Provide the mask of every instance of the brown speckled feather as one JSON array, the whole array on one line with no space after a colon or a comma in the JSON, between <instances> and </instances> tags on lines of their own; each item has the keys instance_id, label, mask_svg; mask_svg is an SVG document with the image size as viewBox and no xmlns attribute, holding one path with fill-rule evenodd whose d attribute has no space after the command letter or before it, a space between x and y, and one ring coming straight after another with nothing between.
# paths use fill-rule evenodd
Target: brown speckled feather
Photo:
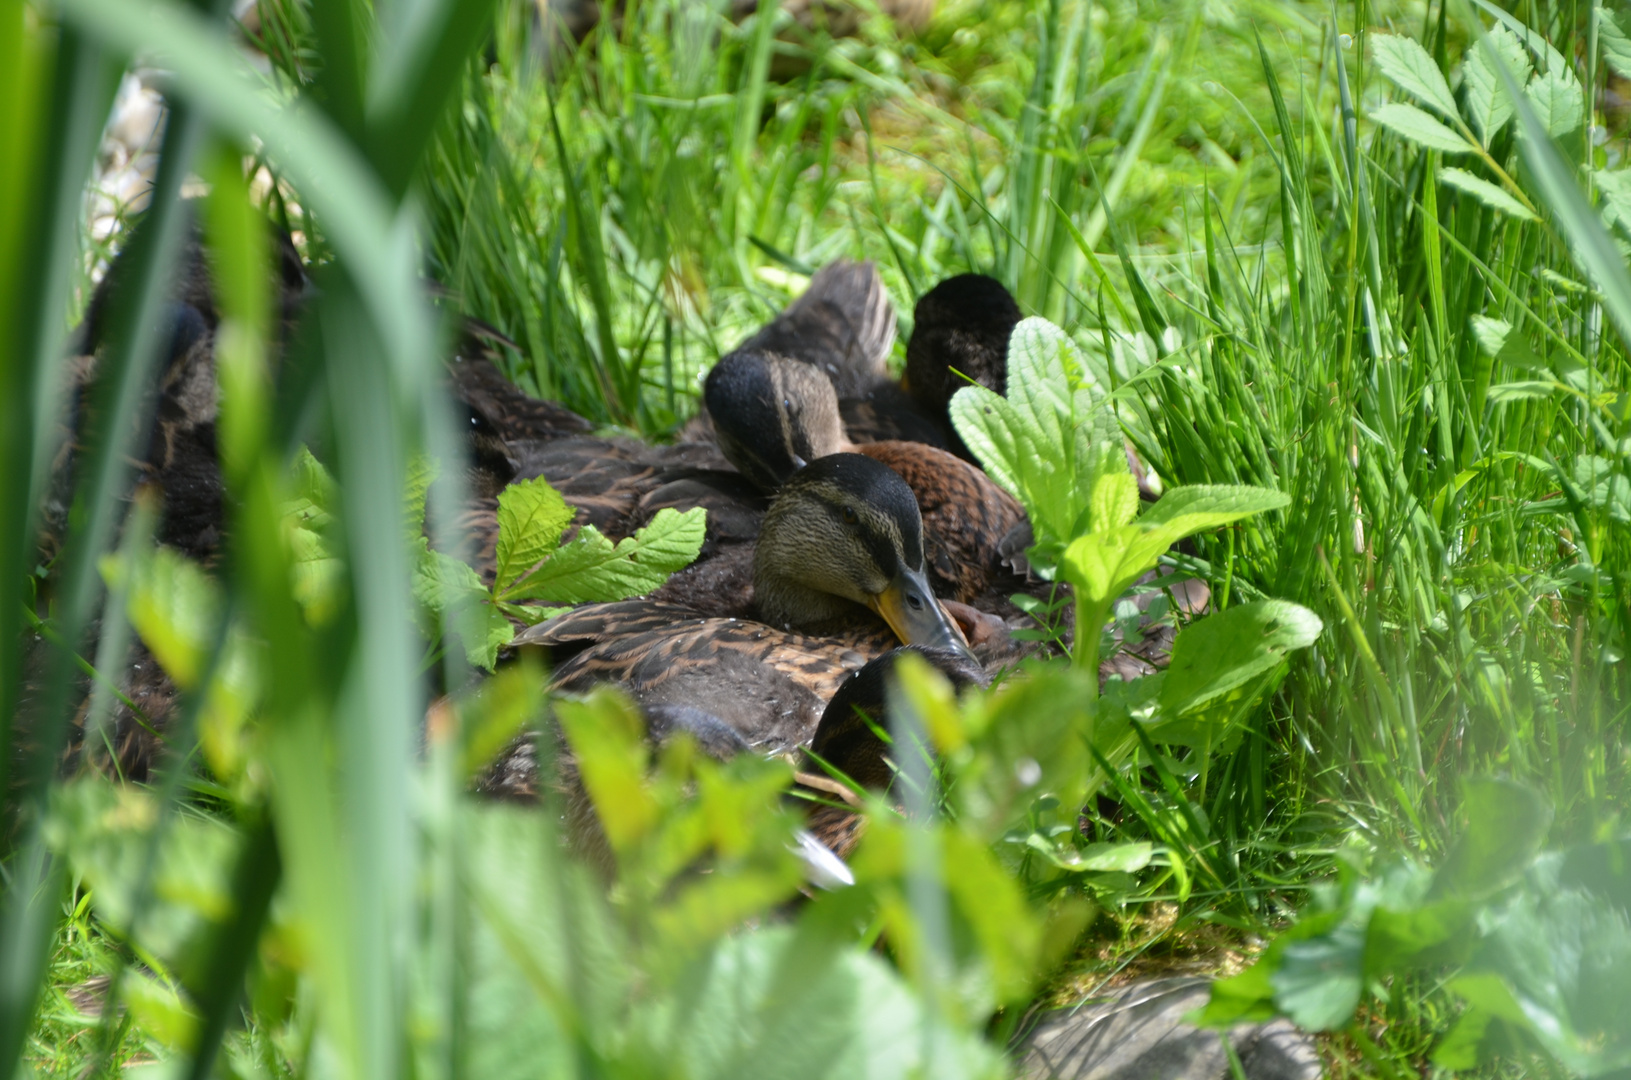
<instances>
[{"instance_id":1,"label":"brown speckled feather","mask_svg":"<svg viewBox=\"0 0 1631 1080\"><path fill-rule=\"evenodd\" d=\"M889 441L856 446L856 451L882 463L901 475L914 492L922 515L927 570L938 596L968 602L980 596L1003 571L998 543L1025 515L1018 503L974 466L949 453L920 443Z\"/></svg>"},{"instance_id":2,"label":"brown speckled feather","mask_svg":"<svg viewBox=\"0 0 1631 1080\"><path fill-rule=\"evenodd\" d=\"M737 732L748 745L769 753L803 744L812 736L824 706L850 674L895 644L885 628L867 628L829 638L784 631L746 619L705 617L681 606L644 601L586 605L521 633L516 646L587 646L556 667L553 688L581 694L598 683L618 683L642 706L689 705L704 707Z\"/></svg>"}]
</instances>

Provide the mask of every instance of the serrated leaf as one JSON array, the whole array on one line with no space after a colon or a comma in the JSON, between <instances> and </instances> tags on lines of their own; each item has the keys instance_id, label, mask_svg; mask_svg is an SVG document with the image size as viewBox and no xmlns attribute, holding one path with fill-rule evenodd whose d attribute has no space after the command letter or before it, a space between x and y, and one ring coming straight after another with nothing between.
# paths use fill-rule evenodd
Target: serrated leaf
<instances>
[{"instance_id":1,"label":"serrated leaf","mask_svg":"<svg viewBox=\"0 0 1631 1080\"><path fill-rule=\"evenodd\" d=\"M1610 227L1618 225L1623 232L1631 233L1631 170L1599 170L1593 173L1593 179L1602 197L1601 210L1604 221Z\"/></svg>"},{"instance_id":2,"label":"serrated leaf","mask_svg":"<svg viewBox=\"0 0 1631 1080\"><path fill-rule=\"evenodd\" d=\"M954 396L949 409L953 424L990 476L1019 500L1029 513L1035 539L1033 566L1050 576L1064 545L1088 527L1092 491L1099 475L1127 470L1119 427L1103 393L1068 335L1045 319L1031 318L1018 323L1010 342L1007 398L977 386L965 387Z\"/></svg>"},{"instance_id":3,"label":"serrated leaf","mask_svg":"<svg viewBox=\"0 0 1631 1080\"><path fill-rule=\"evenodd\" d=\"M1421 109L1405 103L1388 103L1369 112L1370 119L1415 144L1446 153L1463 153L1473 149L1463 137Z\"/></svg>"},{"instance_id":4,"label":"serrated leaf","mask_svg":"<svg viewBox=\"0 0 1631 1080\"><path fill-rule=\"evenodd\" d=\"M1533 70L1528 53L1517 37L1503 27L1497 26L1469 51L1463 71L1463 83L1474 129L1487 147L1512 116L1512 103L1496 64L1504 64L1520 87L1527 83Z\"/></svg>"},{"instance_id":5,"label":"serrated leaf","mask_svg":"<svg viewBox=\"0 0 1631 1080\"><path fill-rule=\"evenodd\" d=\"M1450 167L1441 168L1438 175L1441 182L1470 194L1489 206L1521 220L1537 220L1536 216L1519 201L1499 186L1462 169Z\"/></svg>"},{"instance_id":6,"label":"serrated leaf","mask_svg":"<svg viewBox=\"0 0 1631 1080\"><path fill-rule=\"evenodd\" d=\"M543 477L508 485L498 496L498 517L499 535L496 548L496 585L499 593L508 588L519 577L558 549L561 535L574 517L574 511Z\"/></svg>"},{"instance_id":7,"label":"serrated leaf","mask_svg":"<svg viewBox=\"0 0 1631 1080\"><path fill-rule=\"evenodd\" d=\"M558 549L540 567L498 595L502 601L540 600L557 603L575 603L616 600L647 593L661 586L673 572L694 561L704 539L706 512L700 507L682 512L663 508L647 526L615 546L594 527L584 527L572 541Z\"/></svg>"},{"instance_id":8,"label":"serrated leaf","mask_svg":"<svg viewBox=\"0 0 1631 1080\"><path fill-rule=\"evenodd\" d=\"M487 591L478 574L462 560L430 548L427 539L416 537L415 563L412 586L416 600L434 616L434 624L426 628L433 637L442 619L451 615L457 616L450 628L463 644L469 661L488 670L494 669L498 651L512 640L515 632L513 625L489 599Z\"/></svg>"},{"instance_id":9,"label":"serrated leaf","mask_svg":"<svg viewBox=\"0 0 1631 1080\"><path fill-rule=\"evenodd\" d=\"M1525 89L1525 95L1545 130L1553 138L1560 138L1580 128L1584 101L1581 85L1571 70L1563 66L1549 71L1533 80Z\"/></svg>"},{"instance_id":10,"label":"serrated leaf","mask_svg":"<svg viewBox=\"0 0 1631 1080\"><path fill-rule=\"evenodd\" d=\"M1399 35L1372 35L1374 61L1384 75L1401 88L1437 110L1446 117L1458 117L1459 113L1447 82L1430 55L1418 41Z\"/></svg>"},{"instance_id":11,"label":"serrated leaf","mask_svg":"<svg viewBox=\"0 0 1631 1080\"><path fill-rule=\"evenodd\" d=\"M1595 9L1598 25L1598 38L1604 59L1615 72L1623 78L1631 79L1631 11L1623 9L1612 13L1599 4Z\"/></svg>"},{"instance_id":12,"label":"serrated leaf","mask_svg":"<svg viewBox=\"0 0 1631 1080\"><path fill-rule=\"evenodd\" d=\"M416 535L422 531L426 517L426 505L429 488L439 474L439 466L434 460L423 454L415 454L408 463L403 502L404 526L410 535Z\"/></svg>"},{"instance_id":13,"label":"serrated leaf","mask_svg":"<svg viewBox=\"0 0 1631 1080\"><path fill-rule=\"evenodd\" d=\"M1274 1000L1279 1009L1305 1030L1322 1031L1342 1027L1351 1019L1358 1005L1363 986L1362 965L1365 936L1362 926L1342 925L1323 935L1287 942L1281 955L1278 968L1268 978L1274 990Z\"/></svg>"},{"instance_id":14,"label":"serrated leaf","mask_svg":"<svg viewBox=\"0 0 1631 1080\"><path fill-rule=\"evenodd\" d=\"M1515 331L1514 327L1506 321L1484 316L1471 316L1470 325L1483 353L1502 363L1525 370L1548 371L1547 362L1534 352L1523 334Z\"/></svg>"}]
</instances>

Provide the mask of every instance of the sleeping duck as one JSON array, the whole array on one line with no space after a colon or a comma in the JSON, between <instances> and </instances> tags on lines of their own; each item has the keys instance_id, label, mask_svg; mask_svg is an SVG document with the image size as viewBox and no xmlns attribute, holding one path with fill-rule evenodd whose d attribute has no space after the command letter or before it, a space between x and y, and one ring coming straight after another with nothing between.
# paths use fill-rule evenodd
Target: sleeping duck
<instances>
[{"instance_id":1,"label":"sleeping duck","mask_svg":"<svg viewBox=\"0 0 1631 1080\"><path fill-rule=\"evenodd\" d=\"M893 470L859 454L834 454L813 463L790 478L773 501L752 552L751 618L711 615L685 603L650 599L586 605L531 628L516 638L517 647L547 649L556 664L552 688L579 693L600 682L624 687L642 708L693 706L717 716L758 752L781 752L808 742L828 701L852 672L901 643L951 650L978 666L961 630L934 597L924 570L921 520L909 487ZM482 786L502 795L517 773L501 759Z\"/></svg>"}]
</instances>

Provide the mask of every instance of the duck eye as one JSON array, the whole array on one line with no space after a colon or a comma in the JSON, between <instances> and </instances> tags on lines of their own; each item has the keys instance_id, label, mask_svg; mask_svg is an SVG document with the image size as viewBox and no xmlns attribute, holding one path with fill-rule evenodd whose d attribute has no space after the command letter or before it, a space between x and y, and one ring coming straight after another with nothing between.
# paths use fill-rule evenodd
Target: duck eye
<instances>
[{"instance_id":1,"label":"duck eye","mask_svg":"<svg viewBox=\"0 0 1631 1080\"><path fill-rule=\"evenodd\" d=\"M853 507L845 506L842 512L843 519L846 524L853 525L859 520Z\"/></svg>"},{"instance_id":2,"label":"duck eye","mask_svg":"<svg viewBox=\"0 0 1631 1080\"><path fill-rule=\"evenodd\" d=\"M915 611L923 610L924 602L921 596L914 592L907 592L905 595L906 605Z\"/></svg>"}]
</instances>

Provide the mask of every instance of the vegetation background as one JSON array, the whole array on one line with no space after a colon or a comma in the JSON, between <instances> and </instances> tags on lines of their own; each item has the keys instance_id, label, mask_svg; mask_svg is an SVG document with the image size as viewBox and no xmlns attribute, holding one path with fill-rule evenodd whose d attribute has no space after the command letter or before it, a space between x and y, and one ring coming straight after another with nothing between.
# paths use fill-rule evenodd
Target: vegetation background
<instances>
[{"instance_id":1,"label":"vegetation background","mask_svg":"<svg viewBox=\"0 0 1631 1080\"><path fill-rule=\"evenodd\" d=\"M56 777L69 702L48 700L30 736L7 720L8 854L0 958L0 1067L75 1077L133 1067L247 1076L433 1074L767 1075L795 1061L813 1074L990 1073L1031 1000L1075 1001L1123 972L1183 968L1231 975L1311 904L1354 918L1354 889L1398 859L1439 866L1468 825L1464 779L1505 777L1508 832L1550 853L1615 839L1630 807L1625 665L1631 525L1626 336L1631 327L1625 28L1589 3L1445 4L947 0L921 34L900 39L880 17L852 39L799 35L774 18L729 23L705 4L636 3L574 55L548 57L526 2L259 3L256 70L220 43L243 32L177 3L6 0L1 43L0 292L5 307L0 632L20 640L28 613L77 642L105 603L97 560L134 533L116 521L124 475L118 424L95 436L72 541L49 573L35 571L32 512L48 450L48 387L97 253L77 232L84 180L117 69L136 58L171 71L172 109L139 265L160 282L178 236L174 197L192 173L212 184L207 228L239 290L223 301L242 337L222 358L222 442L241 545L166 618L197 672L170 766L149 791ZM548 821L471 806L458 796L477 752L537 704L538 676L518 669L461 707L460 735L415 754L421 706L398 674L420 666L397 504L412 450L449 445L433 388L435 325L417 296L421 269L520 346L505 361L519 384L605 423L661 438L695 410L698 373L786 301L811 269L841 255L880 263L908 330L912 300L942 276L983 270L1064 331L1113 393L1121 426L1165 484L1244 483L1285 491L1289 507L1195 539L1170 565L1208 578L1219 608L1276 596L1318 612L1326 632L1280 670L1227 743L1098 763L1116 798L1088 804L1089 835L1122 858L1090 869L979 854L1010 835L973 812L860 868L859 900L822 900L786 928L729 933L789 894L775 813L736 833L718 826L720 806L774 808L779 774L609 750L638 790L611 902L551 846ZM1624 984L1581 975L1546 1000L1576 1043L1547 1042L1512 1014L1467 1036L1466 1015L1501 1009L1456 982L1464 953L1394 970L1370 955L1319 1025L1332 1074L1607 1072L1631 1066L1616 1019L1581 1010ZM345 571L334 619L314 629L288 597L292 555L278 540L299 428L264 376L269 325L241 161L250 152L277 177L265 208L292 226L323 275L315 382L358 411L316 425L336 469ZM151 285L119 313L111 415L134 411L162 289ZM1469 52L1478 34L1504 26L1531 72L1520 100ZM1623 908L1573 938L1572 955L1627 956ZM246 690L228 678L239 633L265 652L262 684ZM0 672L0 716L16 715L22 664L11 654ZM678 868L705 852L720 868L705 893ZM574 709L615 731L623 706L602 698ZM1412 53L1375 44L1388 34L1420 42L1431 72ZM197 731L209 771L187 766ZM1454 1030L1478 1050L1444 1054ZM866 949L882 934L894 964Z\"/></svg>"}]
</instances>

